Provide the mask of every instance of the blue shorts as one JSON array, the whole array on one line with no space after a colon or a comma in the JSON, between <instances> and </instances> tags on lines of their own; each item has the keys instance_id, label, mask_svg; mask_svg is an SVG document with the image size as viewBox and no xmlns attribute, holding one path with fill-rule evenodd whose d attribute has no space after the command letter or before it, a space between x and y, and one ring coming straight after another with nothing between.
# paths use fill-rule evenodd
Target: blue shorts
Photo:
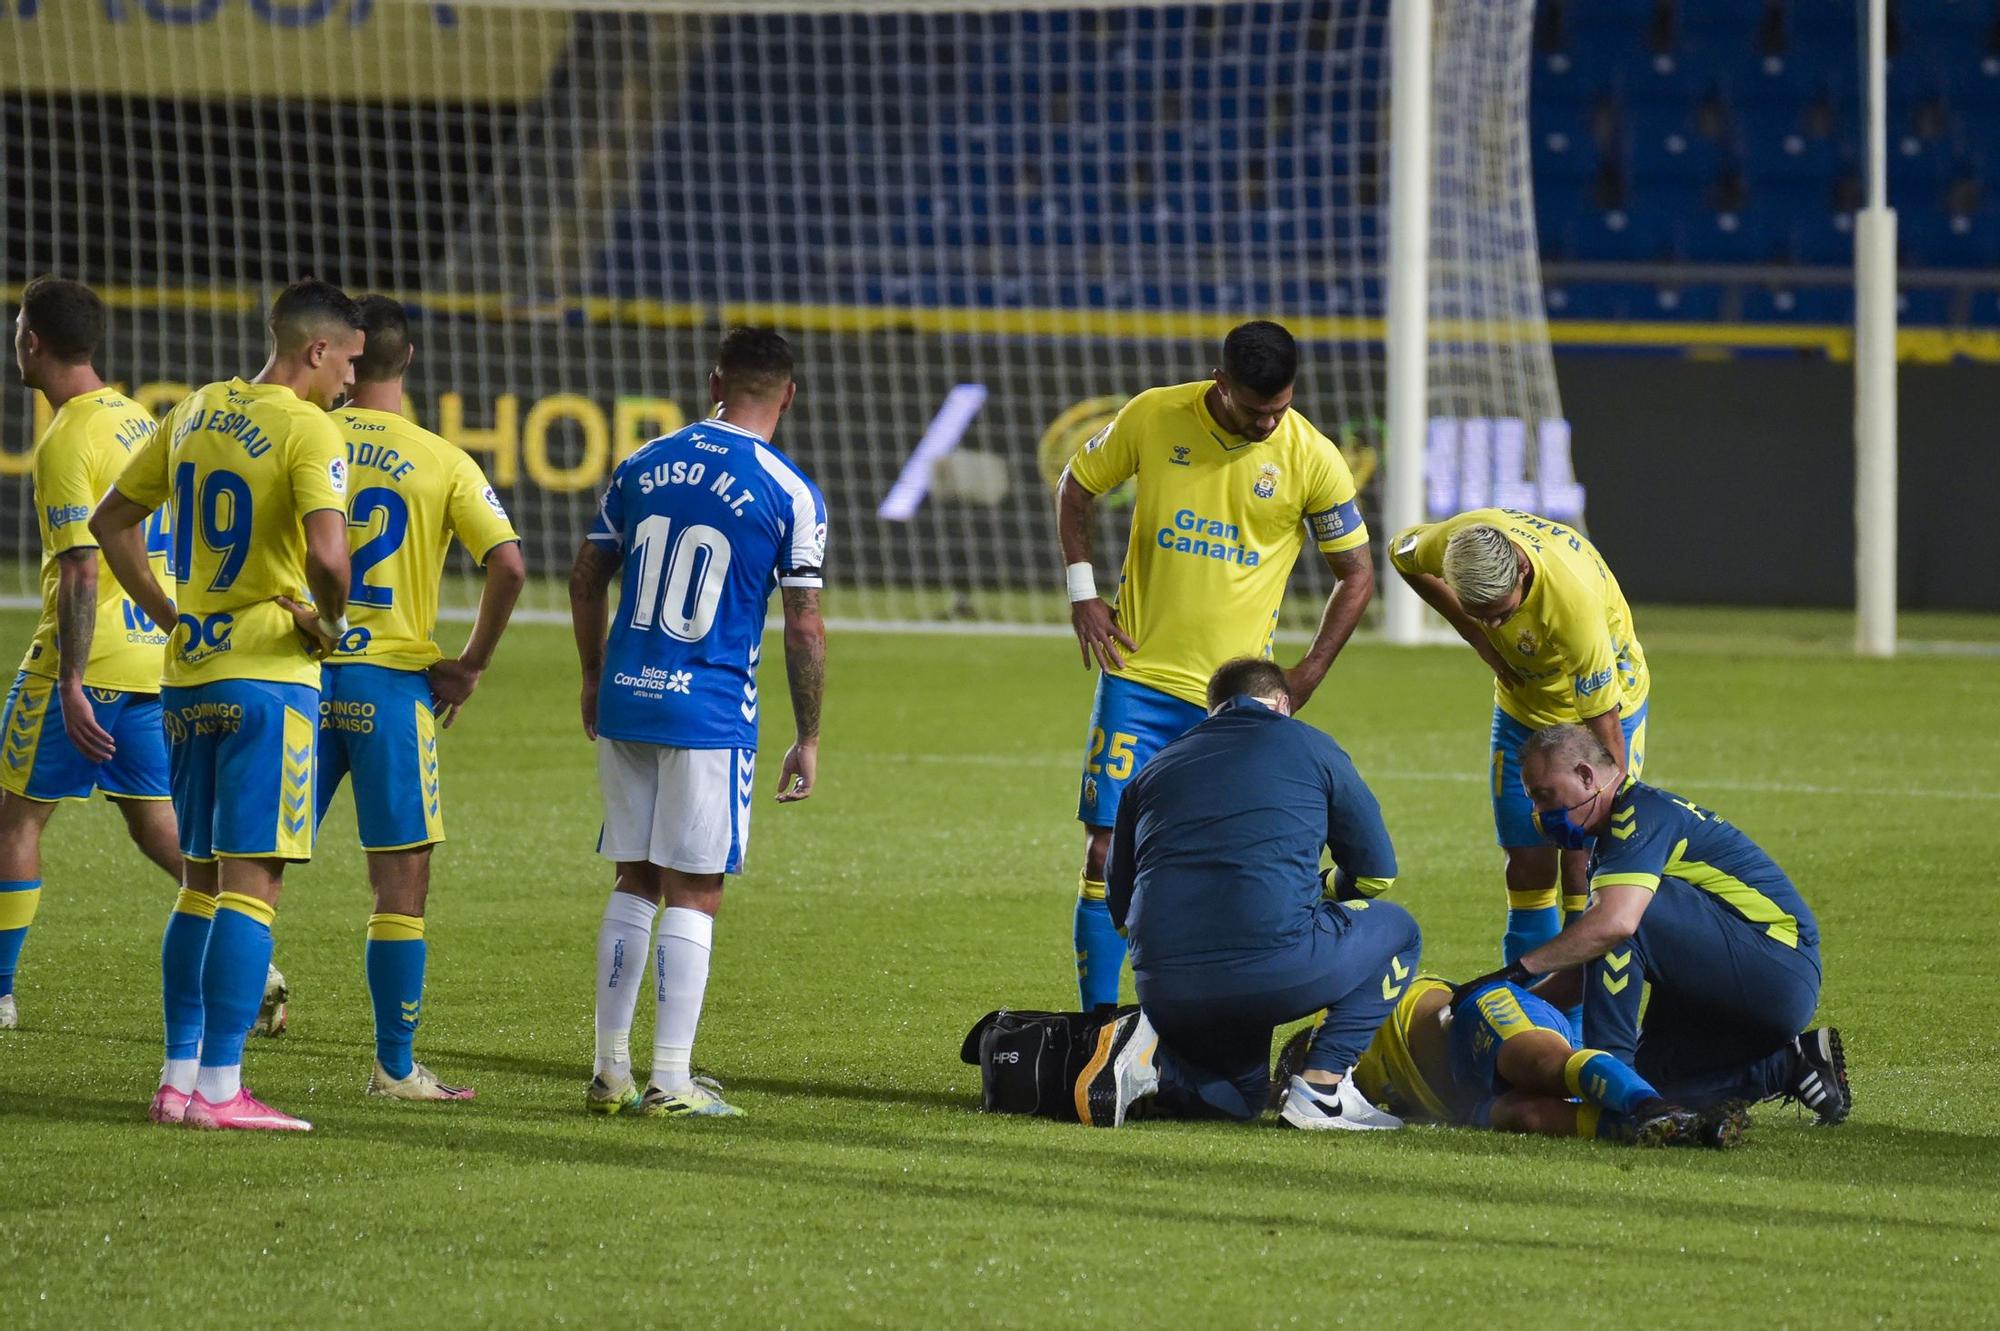
<instances>
[{"instance_id":1,"label":"blue shorts","mask_svg":"<svg viewBox=\"0 0 2000 1331\"><path fill-rule=\"evenodd\" d=\"M1112 828L1123 789L1140 768L1164 747L1207 717L1204 709L1158 690L1107 674L1100 675L1093 703L1077 818L1090 828Z\"/></svg>"},{"instance_id":2,"label":"blue shorts","mask_svg":"<svg viewBox=\"0 0 2000 1331\"><path fill-rule=\"evenodd\" d=\"M0 732L0 788L29 799L44 802L87 799L95 789L115 798L163 800L170 796L168 753L158 694L87 688L97 723L112 736L117 751L108 762L96 765L77 752L66 733L57 681L25 672L19 673L7 697Z\"/></svg>"},{"instance_id":3,"label":"blue shorts","mask_svg":"<svg viewBox=\"0 0 2000 1331\"><path fill-rule=\"evenodd\" d=\"M1574 1050L1578 1039L1564 1014L1518 985L1502 982L1476 989L1454 1006L1447 1047L1454 1081L1469 1102L1476 1104L1470 1119L1479 1126L1486 1125L1492 1099L1511 1088L1497 1070L1498 1053L1503 1042L1530 1030L1541 1029L1559 1034Z\"/></svg>"},{"instance_id":4,"label":"blue shorts","mask_svg":"<svg viewBox=\"0 0 2000 1331\"><path fill-rule=\"evenodd\" d=\"M1492 789L1492 807L1498 842L1504 848L1522 848L1549 844L1536 827L1533 806L1520 777L1519 749L1533 733L1533 729L1495 706L1492 717L1490 770ZM1646 746L1646 726L1650 701L1620 719L1627 749L1629 774L1642 776Z\"/></svg>"},{"instance_id":5,"label":"blue shorts","mask_svg":"<svg viewBox=\"0 0 2000 1331\"><path fill-rule=\"evenodd\" d=\"M427 672L356 663L324 666L319 709L318 749L320 768L316 817L323 820L342 781L351 771L361 844L369 851L412 849L443 841L437 733Z\"/></svg>"},{"instance_id":6,"label":"blue shorts","mask_svg":"<svg viewBox=\"0 0 2000 1331\"><path fill-rule=\"evenodd\" d=\"M222 680L194 686L169 686L161 692L182 855L201 863L224 857L310 860L314 834L315 722L318 711L318 692L309 685L251 680Z\"/></svg>"}]
</instances>

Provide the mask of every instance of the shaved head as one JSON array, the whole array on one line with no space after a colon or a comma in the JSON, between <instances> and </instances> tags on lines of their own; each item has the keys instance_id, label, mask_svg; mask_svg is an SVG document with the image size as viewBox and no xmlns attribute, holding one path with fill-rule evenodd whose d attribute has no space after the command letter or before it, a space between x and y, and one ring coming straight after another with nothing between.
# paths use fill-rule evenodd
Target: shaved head
<instances>
[{"instance_id":1,"label":"shaved head","mask_svg":"<svg viewBox=\"0 0 2000 1331\"><path fill-rule=\"evenodd\" d=\"M345 334L364 328L362 314L357 304L335 285L315 278L304 278L285 288L274 301L270 311L268 326L277 355L288 358L300 356L314 342L344 338Z\"/></svg>"}]
</instances>

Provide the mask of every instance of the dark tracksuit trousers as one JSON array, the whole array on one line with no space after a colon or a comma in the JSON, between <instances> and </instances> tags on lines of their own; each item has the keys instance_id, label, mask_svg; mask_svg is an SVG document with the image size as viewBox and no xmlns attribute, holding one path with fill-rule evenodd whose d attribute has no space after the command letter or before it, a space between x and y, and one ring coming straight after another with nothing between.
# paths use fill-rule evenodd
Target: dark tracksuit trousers
<instances>
[{"instance_id":1,"label":"dark tracksuit trousers","mask_svg":"<svg viewBox=\"0 0 2000 1331\"><path fill-rule=\"evenodd\" d=\"M1343 1073L1354 1065L1417 971L1421 931L1408 911L1392 902L1378 901L1322 904L1315 913L1312 929L1293 945L1222 964L1186 964L1134 972L1139 1001L1160 1036L1158 1112L1172 1117L1254 1119L1265 1109L1273 1032L1280 1025L1326 1009L1326 1019L1314 1036L1305 1067Z\"/></svg>"},{"instance_id":2,"label":"dark tracksuit trousers","mask_svg":"<svg viewBox=\"0 0 2000 1331\"><path fill-rule=\"evenodd\" d=\"M1726 908L1711 894L1670 876L1663 878L1630 943L1589 964L1586 975L1583 1024L1589 1044L1616 1056L1653 1084L1667 1099L1694 1109L1729 1100L1760 1100L1786 1092L1798 1071L1791 1040L1808 1026L1817 1007L1822 971L1816 944L1789 946ZM1641 1019L1641 998L1649 990L1651 996Z\"/></svg>"}]
</instances>

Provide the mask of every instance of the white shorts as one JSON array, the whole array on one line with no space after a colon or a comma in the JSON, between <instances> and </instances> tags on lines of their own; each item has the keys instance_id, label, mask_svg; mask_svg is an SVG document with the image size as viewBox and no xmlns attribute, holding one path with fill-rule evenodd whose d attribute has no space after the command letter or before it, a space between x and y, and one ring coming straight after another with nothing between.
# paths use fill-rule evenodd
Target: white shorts
<instances>
[{"instance_id":1,"label":"white shorts","mask_svg":"<svg viewBox=\"0 0 2000 1331\"><path fill-rule=\"evenodd\" d=\"M604 811L598 851L613 862L646 862L690 874L741 873L746 848L755 775L755 750L738 749L687 749L600 737L597 741L598 766Z\"/></svg>"}]
</instances>

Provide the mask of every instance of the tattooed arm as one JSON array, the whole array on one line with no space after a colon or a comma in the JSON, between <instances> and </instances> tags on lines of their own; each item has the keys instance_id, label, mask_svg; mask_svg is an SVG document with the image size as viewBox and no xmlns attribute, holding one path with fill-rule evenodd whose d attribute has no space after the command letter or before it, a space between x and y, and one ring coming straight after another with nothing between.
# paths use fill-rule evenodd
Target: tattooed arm
<instances>
[{"instance_id":1,"label":"tattooed arm","mask_svg":"<svg viewBox=\"0 0 2000 1331\"><path fill-rule=\"evenodd\" d=\"M809 797L816 781L817 756L825 669L825 631L820 612L819 588L783 588L785 663L796 724L796 741L785 755L777 797L779 802L794 802Z\"/></svg>"}]
</instances>

